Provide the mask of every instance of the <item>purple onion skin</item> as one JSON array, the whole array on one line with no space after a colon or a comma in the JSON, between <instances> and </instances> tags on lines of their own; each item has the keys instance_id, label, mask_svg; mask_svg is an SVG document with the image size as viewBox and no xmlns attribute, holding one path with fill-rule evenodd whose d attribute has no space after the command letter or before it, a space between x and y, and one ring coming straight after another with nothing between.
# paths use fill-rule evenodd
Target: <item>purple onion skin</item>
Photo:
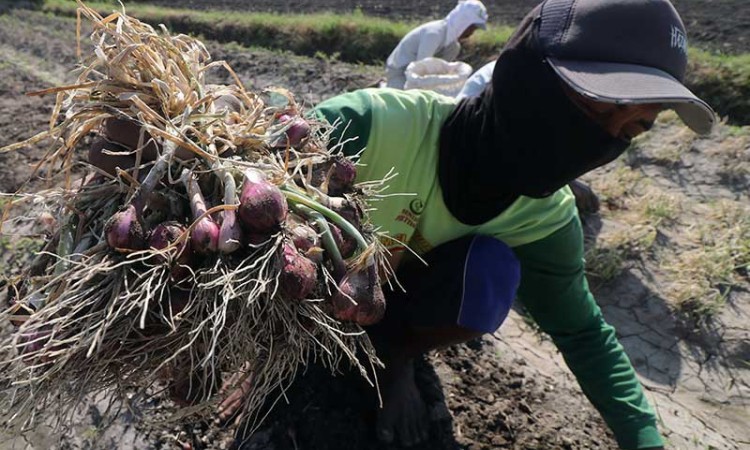
<instances>
[{"instance_id":1,"label":"purple onion skin","mask_svg":"<svg viewBox=\"0 0 750 450\"><path fill-rule=\"evenodd\" d=\"M350 272L346 274L339 284L339 289L332 298L333 317L342 321L354 322L363 326L373 325L381 320L385 313L386 303L374 263L364 270ZM354 304L351 299L357 304Z\"/></svg>"},{"instance_id":2,"label":"purple onion skin","mask_svg":"<svg viewBox=\"0 0 750 450\"><path fill-rule=\"evenodd\" d=\"M196 253L207 254L212 253L217 251L220 232L219 225L210 216L206 215L207 209L205 201L198 181L194 174L190 173L185 169L183 173L185 185L190 202L191 209L195 222L191 226L191 232L190 237L191 243L191 247Z\"/></svg>"},{"instance_id":3,"label":"purple onion skin","mask_svg":"<svg viewBox=\"0 0 750 450\"><path fill-rule=\"evenodd\" d=\"M219 225L211 218L207 216L199 220L197 224L193 227L191 234L191 246L197 253L204 254L208 254L216 252L218 248L220 229Z\"/></svg>"},{"instance_id":4,"label":"purple onion skin","mask_svg":"<svg viewBox=\"0 0 750 450\"><path fill-rule=\"evenodd\" d=\"M321 247L320 238L313 228L306 224L300 223L293 223L290 227L290 233L294 246L307 258L316 264L323 264L323 259L324 251Z\"/></svg>"},{"instance_id":5,"label":"purple onion skin","mask_svg":"<svg viewBox=\"0 0 750 450\"><path fill-rule=\"evenodd\" d=\"M282 256L283 264L281 274L279 280L281 293L286 298L292 300L301 300L305 298L312 292L316 285L317 277L317 266L307 258L301 255L291 244L285 243L282 249Z\"/></svg>"},{"instance_id":6,"label":"purple onion skin","mask_svg":"<svg viewBox=\"0 0 750 450\"><path fill-rule=\"evenodd\" d=\"M277 231L286 218L288 210L286 199L278 187L267 181L261 171L253 169L248 169L245 174L241 192L238 214L244 227L249 233L264 234L269 234Z\"/></svg>"},{"instance_id":7,"label":"purple onion skin","mask_svg":"<svg viewBox=\"0 0 750 450\"><path fill-rule=\"evenodd\" d=\"M185 233L186 228L177 222L171 221L157 225L151 233L148 243L149 247L159 250L163 249L175 242ZM177 255L170 272L172 280L179 282L185 280L191 273L188 268L191 262L191 250L189 241L185 240L179 244L176 255ZM166 262L162 256L158 256L160 262Z\"/></svg>"},{"instance_id":8,"label":"purple onion skin","mask_svg":"<svg viewBox=\"0 0 750 450\"><path fill-rule=\"evenodd\" d=\"M354 286L350 282L349 278L345 277L339 284L338 288L341 292L335 292L332 298L332 314L335 319L346 322L356 322L358 303L356 306L347 296L355 299L357 293Z\"/></svg>"},{"instance_id":9,"label":"purple onion skin","mask_svg":"<svg viewBox=\"0 0 750 450\"><path fill-rule=\"evenodd\" d=\"M137 216L135 205L128 205L126 208L116 213L109 219L105 225L105 233L108 245L115 250L139 250L145 248L145 234Z\"/></svg>"},{"instance_id":10,"label":"purple onion skin","mask_svg":"<svg viewBox=\"0 0 750 450\"><path fill-rule=\"evenodd\" d=\"M329 223L329 227L335 243L344 259L351 257L355 252L357 248L357 243L355 239L347 234L342 232L340 228L334 224Z\"/></svg>"},{"instance_id":11,"label":"purple onion skin","mask_svg":"<svg viewBox=\"0 0 750 450\"><path fill-rule=\"evenodd\" d=\"M317 234L310 226L303 224L294 224L291 228L290 232L294 245L300 252L304 253L310 250L311 248L320 246L319 238Z\"/></svg>"},{"instance_id":12,"label":"purple onion skin","mask_svg":"<svg viewBox=\"0 0 750 450\"><path fill-rule=\"evenodd\" d=\"M175 242L185 233L186 228L176 221L169 221L157 225L151 233L148 243L150 247L159 250L163 249ZM177 251L183 251L187 242L185 240Z\"/></svg>"},{"instance_id":13,"label":"purple onion skin","mask_svg":"<svg viewBox=\"0 0 750 450\"><path fill-rule=\"evenodd\" d=\"M312 171L312 183L316 186L322 186L325 182L326 186L326 193L332 197L337 197L354 190L354 184L357 174L356 167L351 160L343 156L336 156L323 163L317 164Z\"/></svg>"},{"instance_id":14,"label":"purple onion skin","mask_svg":"<svg viewBox=\"0 0 750 450\"><path fill-rule=\"evenodd\" d=\"M337 196L352 190L356 177L356 168L353 162L347 158L343 157L335 159L331 167L328 182L328 191L329 195Z\"/></svg>"},{"instance_id":15,"label":"purple onion skin","mask_svg":"<svg viewBox=\"0 0 750 450\"><path fill-rule=\"evenodd\" d=\"M361 230L361 226L364 215L364 213L360 206L355 201L340 197L331 197L329 200L329 207L343 217L348 222L353 225L359 230Z\"/></svg>"},{"instance_id":16,"label":"purple onion skin","mask_svg":"<svg viewBox=\"0 0 750 450\"><path fill-rule=\"evenodd\" d=\"M287 140L281 144L280 147L286 147L288 145L295 149L299 149L309 135L310 133L310 126L304 119L298 116L294 116L287 114L283 114L278 117L279 123L285 123L291 120L293 121L292 123L286 131Z\"/></svg>"}]
</instances>

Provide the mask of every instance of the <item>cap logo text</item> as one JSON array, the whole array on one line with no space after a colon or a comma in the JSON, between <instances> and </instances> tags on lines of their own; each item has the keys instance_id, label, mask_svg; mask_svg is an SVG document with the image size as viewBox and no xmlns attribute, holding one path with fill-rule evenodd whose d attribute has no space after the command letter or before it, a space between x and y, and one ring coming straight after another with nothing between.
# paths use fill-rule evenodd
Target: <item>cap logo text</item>
<instances>
[{"instance_id":1,"label":"cap logo text","mask_svg":"<svg viewBox=\"0 0 750 450\"><path fill-rule=\"evenodd\" d=\"M687 38L685 34L681 29L675 26L671 26L671 48L676 48L683 52L681 53L687 54Z\"/></svg>"}]
</instances>

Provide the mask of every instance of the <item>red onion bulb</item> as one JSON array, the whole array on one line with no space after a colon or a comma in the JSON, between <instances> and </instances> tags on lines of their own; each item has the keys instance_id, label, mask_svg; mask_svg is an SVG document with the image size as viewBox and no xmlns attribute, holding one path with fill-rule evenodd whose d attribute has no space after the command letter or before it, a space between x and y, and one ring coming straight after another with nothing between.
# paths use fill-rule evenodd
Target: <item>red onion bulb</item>
<instances>
[{"instance_id":1,"label":"red onion bulb","mask_svg":"<svg viewBox=\"0 0 750 450\"><path fill-rule=\"evenodd\" d=\"M260 234L271 233L279 229L281 224L286 218L288 210L286 199L280 189L268 181L261 171L254 169L247 169L245 173L240 198L240 203L238 214L242 223L248 232Z\"/></svg>"}]
</instances>

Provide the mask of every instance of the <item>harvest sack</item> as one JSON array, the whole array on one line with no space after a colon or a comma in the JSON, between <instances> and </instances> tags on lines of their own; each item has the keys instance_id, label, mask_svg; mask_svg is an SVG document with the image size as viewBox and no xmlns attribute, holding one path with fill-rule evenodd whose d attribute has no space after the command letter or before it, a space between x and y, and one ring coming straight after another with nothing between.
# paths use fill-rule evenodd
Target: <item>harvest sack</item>
<instances>
[{"instance_id":1,"label":"harvest sack","mask_svg":"<svg viewBox=\"0 0 750 450\"><path fill-rule=\"evenodd\" d=\"M449 96L455 96L460 92L465 82L473 72L472 68L469 64L462 62L448 62L439 58L432 57L413 62L408 65L406 69L406 80L405 89L422 89L431 90Z\"/></svg>"}]
</instances>

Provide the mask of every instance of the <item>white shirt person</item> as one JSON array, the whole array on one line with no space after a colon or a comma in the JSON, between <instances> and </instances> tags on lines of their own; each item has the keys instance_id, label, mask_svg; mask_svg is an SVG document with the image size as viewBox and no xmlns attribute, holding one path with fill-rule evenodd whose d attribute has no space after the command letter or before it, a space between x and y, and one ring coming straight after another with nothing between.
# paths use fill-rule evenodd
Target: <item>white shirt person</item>
<instances>
[{"instance_id":1,"label":"white shirt person","mask_svg":"<svg viewBox=\"0 0 750 450\"><path fill-rule=\"evenodd\" d=\"M485 6L478 0L460 0L457 5L444 19L428 22L410 31L399 43L389 56L386 63L387 86L392 88L403 89L406 81L405 71L409 63L431 57L435 57L450 61L455 61L461 49L460 40L467 38L478 28L485 29L488 16Z\"/></svg>"}]
</instances>

